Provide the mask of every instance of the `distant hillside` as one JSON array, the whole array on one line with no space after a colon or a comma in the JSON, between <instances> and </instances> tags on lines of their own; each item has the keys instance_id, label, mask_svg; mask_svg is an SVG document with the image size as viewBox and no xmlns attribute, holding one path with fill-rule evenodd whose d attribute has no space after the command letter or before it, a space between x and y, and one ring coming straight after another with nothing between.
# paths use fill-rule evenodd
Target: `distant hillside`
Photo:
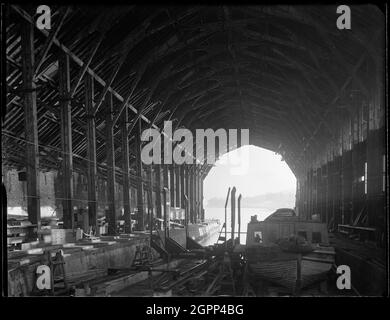
<instances>
[{"instance_id":1,"label":"distant hillside","mask_svg":"<svg viewBox=\"0 0 390 320\"><path fill-rule=\"evenodd\" d=\"M241 206L244 208L263 208L272 209L286 207L293 208L295 205L295 192L289 191L290 192L269 193L261 195L250 197L243 197L241 201ZM212 198L207 201L206 207L213 208L223 208L225 204L225 199L219 198ZM229 203L230 205L230 198Z\"/></svg>"}]
</instances>

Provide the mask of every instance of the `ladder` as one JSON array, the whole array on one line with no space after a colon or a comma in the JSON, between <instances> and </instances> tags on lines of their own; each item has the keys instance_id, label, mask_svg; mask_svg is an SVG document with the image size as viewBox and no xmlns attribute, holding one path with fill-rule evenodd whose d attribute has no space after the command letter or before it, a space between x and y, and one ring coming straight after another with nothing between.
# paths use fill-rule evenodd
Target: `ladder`
<instances>
[{"instance_id":1,"label":"ladder","mask_svg":"<svg viewBox=\"0 0 390 320\"><path fill-rule=\"evenodd\" d=\"M64 268L65 263L62 250L58 250L54 255L51 250L46 250L44 253L42 263L48 266L50 270L50 289L44 289L40 291L35 287L33 291L33 295L53 295L51 296L67 294L69 288L66 277L65 270L65 266Z\"/></svg>"},{"instance_id":2,"label":"ladder","mask_svg":"<svg viewBox=\"0 0 390 320\"><path fill-rule=\"evenodd\" d=\"M222 235L226 228L226 223L223 223L221 230L219 234L219 236L217 240L217 244L219 244L220 240L223 244L226 240L226 238L227 237L223 236Z\"/></svg>"}]
</instances>

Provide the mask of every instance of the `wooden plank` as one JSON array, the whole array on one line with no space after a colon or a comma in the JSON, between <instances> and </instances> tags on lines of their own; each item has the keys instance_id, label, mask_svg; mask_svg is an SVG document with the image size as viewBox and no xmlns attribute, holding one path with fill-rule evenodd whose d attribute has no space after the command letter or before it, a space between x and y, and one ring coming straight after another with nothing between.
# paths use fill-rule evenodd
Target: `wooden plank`
<instances>
[{"instance_id":1,"label":"wooden plank","mask_svg":"<svg viewBox=\"0 0 390 320\"><path fill-rule=\"evenodd\" d=\"M377 229L373 228L365 227L360 227L348 225L340 225L339 223L338 227L341 228L339 227L350 229L354 229L358 230L369 231L373 232Z\"/></svg>"},{"instance_id":2,"label":"wooden plank","mask_svg":"<svg viewBox=\"0 0 390 320\"><path fill-rule=\"evenodd\" d=\"M96 127L95 122L93 101L94 93L94 80L91 75L87 74L85 78L85 102L87 121L86 135L87 139L87 158L88 186L88 225L91 227L98 233L99 229L97 225L97 174L96 151Z\"/></svg>"},{"instance_id":3,"label":"wooden plank","mask_svg":"<svg viewBox=\"0 0 390 320\"><path fill-rule=\"evenodd\" d=\"M31 223L36 224L40 227L40 200L39 177L39 170L38 130L37 115L36 88L34 81L34 30L32 25L28 23L23 23L21 36L22 56L22 70L24 90L24 96L25 128L26 150L26 169L27 205L28 218Z\"/></svg>"},{"instance_id":4,"label":"wooden plank","mask_svg":"<svg viewBox=\"0 0 390 320\"><path fill-rule=\"evenodd\" d=\"M113 102L112 95L110 92L106 97L106 104L107 110L106 121L107 139L106 143L107 157L107 189L108 213L107 219L108 221L108 235L116 235L116 219L115 196L115 155L114 138L112 122L113 120Z\"/></svg>"},{"instance_id":5,"label":"wooden plank","mask_svg":"<svg viewBox=\"0 0 390 320\"><path fill-rule=\"evenodd\" d=\"M62 196L64 229L74 229L74 221L72 200L73 196L73 178L72 174L73 170L72 140L71 107L69 98L70 82L69 56L61 51L59 58L59 84L60 102L61 134L62 156L62 184L63 192Z\"/></svg>"}]
</instances>

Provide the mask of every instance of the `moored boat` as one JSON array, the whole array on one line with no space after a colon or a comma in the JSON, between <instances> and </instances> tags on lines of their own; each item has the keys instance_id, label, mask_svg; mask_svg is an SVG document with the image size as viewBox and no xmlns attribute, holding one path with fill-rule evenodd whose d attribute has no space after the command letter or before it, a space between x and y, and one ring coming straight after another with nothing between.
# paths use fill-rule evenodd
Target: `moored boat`
<instances>
[{"instance_id":1,"label":"moored boat","mask_svg":"<svg viewBox=\"0 0 390 320\"><path fill-rule=\"evenodd\" d=\"M315 283L325 281L334 263L335 250L329 246L327 229L325 224L318 222L300 220L292 209L282 209L277 211L269 217L263 221L257 221L254 217L248 225L246 249L246 254L249 272L255 277L283 287L294 293Z\"/></svg>"}]
</instances>

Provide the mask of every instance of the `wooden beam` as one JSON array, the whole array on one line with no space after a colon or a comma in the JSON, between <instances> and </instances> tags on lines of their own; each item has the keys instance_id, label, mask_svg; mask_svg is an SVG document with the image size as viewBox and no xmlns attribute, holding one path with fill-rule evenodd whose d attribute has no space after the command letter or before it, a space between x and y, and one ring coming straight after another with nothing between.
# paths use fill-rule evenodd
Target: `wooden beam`
<instances>
[{"instance_id":1,"label":"wooden beam","mask_svg":"<svg viewBox=\"0 0 390 320\"><path fill-rule=\"evenodd\" d=\"M108 221L108 235L116 235L116 221L115 182L115 156L114 139L112 123L113 119L113 103L112 94L107 94L105 101L107 110L106 121L107 139L106 143L107 157L107 192L108 212L108 216L106 217Z\"/></svg>"},{"instance_id":2,"label":"wooden beam","mask_svg":"<svg viewBox=\"0 0 390 320\"><path fill-rule=\"evenodd\" d=\"M65 53L61 52L59 58L59 84L60 106L61 130L62 158L62 174L63 202L62 200L63 208L63 220L65 229L74 229L74 218L72 201L73 197L73 164L72 141L72 125L71 106L69 98L70 82L69 56Z\"/></svg>"},{"instance_id":3,"label":"wooden beam","mask_svg":"<svg viewBox=\"0 0 390 320\"><path fill-rule=\"evenodd\" d=\"M136 78L132 86L131 90L129 90L128 94L124 99L120 107L118 112L115 117L113 122L113 126L117 122L123 111L127 105L134 93L141 79L144 74L147 67L150 61L153 56L153 53L149 53L149 54L139 66ZM147 99L138 112L136 120L137 122L138 118L142 115L143 110L150 98L153 93L152 89ZM156 78L157 85L161 76L161 75Z\"/></svg>"},{"instance_id":4,"label":"wooden beam","mask_svg":"<svg viewBox=\"0 0 390 320\"><path fill-rule=\"evenodd\" d=\"M105 33L102 33L98 39L96 43L94 48L92 50L88 60L83 66L76 80L72 86L70 96L72 99L87 70L92 61L92 60L96 53L104 37Z\"/></svg>"},{"instance_id":5,"label":"wooden beam","mask_svg":"<svg viewBox=\"0 0 390 320\"><path fill-rule=\"evenodd\" d=\"M85 63L75 54L68 48L63 44L56 38L54 38L53 43L62 51L69 55L70 58L78 65L82 67ZM34 26L35 22L34 20L26 11L15 5L11 5L11 8L17 12L20 16ZM94 72L91 68L87 68L87 73L91 74L94 77L95 81L104 87L106 87L106 82ZM116 91L110 86L107 86L107 91L111 93L119 102L123 102L123 97ZM49 32L44 29L39 31L46 37L50 36ZM137 109L132 106L133 105L128 105L129 109L136 114L138 113ZM145 121L146 123L150 123L150 120L145 117L146 116L141 116L141 119ZM154 128L158 129L158 127L154 124Z\"/></svg>"},{"instance_id":6,"label":"wooden beam","mask_svg":"<svg viewBox=\"0 0 390 320\"><path fill-rule=\"evenodd\" d=\"M339 90L333 99L325 109L323 113L322 119L315 129L312 133L306 145L301 154L300 159L304 156L305 151L310 147L310 141L313 140L326 120L328 115L337 101L339 100L342 94L349 84L353 81L356 76L357 71L360 69L363 63L367 58L368 52L364 52L360 57L358 61L353 68L349 69L349 75L345 81L343 85ZM379 33L374 35L371 41L372 44L378 37Z\"/></svg>"},{"instance_id":7,"label":"wooden beam","mask_svg":"<svg viewBox=\"0 0 390 320\"><path fill-rule=\"evenodd\" d=\"M37 224L40 229L40 199L39 176L39 161L38 138L37 112L36 93L36 85L34 81L34 30L32 25L25 22L22 26L21 40L22 60L23 66L22 71L24 91L24 109L26 148L26 165L27 209L29 221L33 224Z\"/></svg>"},{"instance_id":8,"label":"wooden beam","mask_svg":"<svg viewBox=\"0 0 390 320\"><path fill-rule=\"evenodd\" d=\"M126 108L123 114L121 126L122 140L122 159L123 181L123 201L125 224L125 233L131 233L131 223L130 200L130 191L129 168L129 146L127 125L128 119L128 109Z\"/></svg>"},{"instance_id":9,"label":"wooden beam","mask_svg":"<svg viewBox=\"0 0 390 320\"><path fill-rule=\"evenodd\" d=\"M97 174L96 151L96 129L95 122L93 101L94 93L94 80L92 76L88 74L85 78L85 102L87 122L86 127L87 151L87 161L88 183L88 210L89 226L94 230L96 234L99 234L99 230L97 224Z\"/></svg>"},{"instance_id":10,"label":"wooden beam","mask_svg":"<svg viewBox=\"0 0 390 320\"><path fill-rule=\"evenodd\" d=\"M50 33L48 38L47 38L41 55L35 67L35 71L34 76L38 78L40 74L39 73L41 67L46 58L49 51L58 33L62 26L62 25L70 10L70 6L68 6L66 10L62 16L60 21L55 30L54 30Z\"/></svg>"}]
</instances>

